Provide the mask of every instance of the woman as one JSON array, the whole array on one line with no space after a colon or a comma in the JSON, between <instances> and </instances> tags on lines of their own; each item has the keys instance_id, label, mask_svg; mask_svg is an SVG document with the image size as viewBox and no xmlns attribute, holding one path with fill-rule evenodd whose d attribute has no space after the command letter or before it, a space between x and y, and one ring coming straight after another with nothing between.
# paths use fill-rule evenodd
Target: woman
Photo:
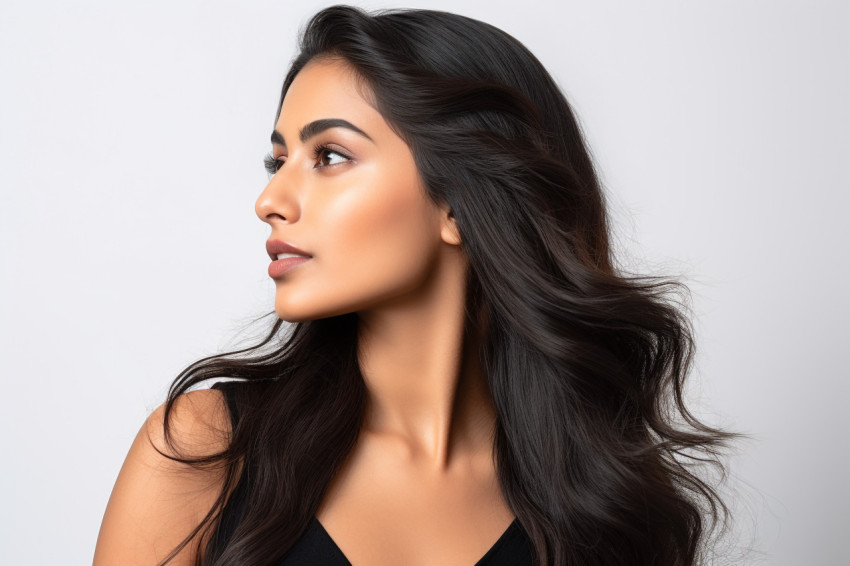
<instances>
[{"instance_id":1,"label":"woman","mask_svg":"<svg viewBox=\"0 0 850 566\"><path fill-rule=\"evenodd\" d=\"M538 60L513 38L488 24L438 11L393 11L373 15L341 5L318 12L303 32L300 52L285 80L266 165L273 176L255 204L258 217L271 226L269 275L276 281L275 325L256 347L200 360L178 375L165 404L151 415L132 446L107 506L94 564L248 565L321 564L389 565L612 564L692 565L701 558L709 532L726 509L713 490L690 470L688 462L717 462L716 453L730 435L699 424L683 405L682 389L693 351L688 319L666 299L676 282L627 276L613 268L603 196L571 107ZM239 378L207 389L188 391L208 379ZM282 321L296 323L281 337Z\"/></svg>"}]
</instances>

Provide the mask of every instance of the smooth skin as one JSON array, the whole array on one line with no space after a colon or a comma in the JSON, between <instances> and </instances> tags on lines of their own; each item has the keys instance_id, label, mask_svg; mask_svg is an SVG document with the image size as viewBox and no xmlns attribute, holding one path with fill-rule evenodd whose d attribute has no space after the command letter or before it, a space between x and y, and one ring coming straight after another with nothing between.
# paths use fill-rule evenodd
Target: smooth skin
<instances>
[{"instance_id":1,"label":"smooth skin","mask_svg":"<svg viewBox=\"0 0 850 566\"><path fill-rule=\"evenodd\" d=\"M278 169L255 203L256 214L271 226L271 238L287 241L313 257L276 279L275 311L281 319L295 322L357 311L359 323L359 357L367 391L367 412L356 445L326 492L316 516L354 566L473 566L511 524L515 516L505 502L498 483L492 449L497 413L475 353L481 337L464 338L467 262L455 222L447 207L428 199L409 148L370 103L371 93L344 62L330 58L311 60L297 76L286 95L275 130L273 152ZM205 516L222 484L220 475L175 465L155 452L154 446L162 447L161 407L151 415L130 450L107 507L95 555L95 565L154 565ZM189 392L178 406L178 442L193 454L221 448L229 422L221 394L214 389ZM343 120L355 128L335 126L301 139L306 125L322 120ZM192 553L186 550L172 564L180 566L192 564Z\"/></svg>"}]
</instances>

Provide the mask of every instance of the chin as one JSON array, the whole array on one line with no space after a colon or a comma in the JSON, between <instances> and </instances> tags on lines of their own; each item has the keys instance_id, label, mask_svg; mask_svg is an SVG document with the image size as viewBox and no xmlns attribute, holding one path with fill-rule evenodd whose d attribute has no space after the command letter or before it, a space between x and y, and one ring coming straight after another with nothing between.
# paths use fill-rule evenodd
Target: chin
<instances>
[{"instance_id":1,"label":"chin","mask_svg":"<svg viewBox=\"0 0 850 566\"><path fill-rule=\"evenodd\" d=\"M317 318L321 318L316 316L312 316L308 313L301 312L295 309L275 307L275 311L278 317L278 318L286 322L293 323L303 322Z\"/></svg>"},{"instance_id":2,"label":"chin","mask_svg":"<svg viewBox=\"0 0 850 566\"><path fill-rule=\"evenodd\" d=\"M304 308L305 304L303 303L285 304L275 303L275 311L279 319L292 323L295 323L331 317L346 313L352 311L343 309L332 310L322 309L314 309Z\"/></svg>"}]
</instances>

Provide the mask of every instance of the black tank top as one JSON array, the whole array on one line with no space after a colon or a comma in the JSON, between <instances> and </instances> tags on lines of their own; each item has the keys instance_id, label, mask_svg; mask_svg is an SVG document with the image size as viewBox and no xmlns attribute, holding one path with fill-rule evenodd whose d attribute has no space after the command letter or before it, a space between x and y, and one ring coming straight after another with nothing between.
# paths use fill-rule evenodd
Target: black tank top
<instances>
[{"instance_id":1,"label":"black tank top","mask_svg":"<svg viewBox=\"0 0 850 566\"><path fill-rule=\"evenodd\" d=\"M314 516L301 536L283 557L271 566L352 566L346 557L315 516ZM481 559L472 566L533 566L531 540L516 518L507 529ZM246 506L249 487L243 474L222 511L219 523L207 549L207 555L219 556L235 531ZM238 382L219 382L212 387L222 391L226 399L234 429L239 417L237 405L235 401L234 387L238 387Z\"/></svg>"}]
</instances>

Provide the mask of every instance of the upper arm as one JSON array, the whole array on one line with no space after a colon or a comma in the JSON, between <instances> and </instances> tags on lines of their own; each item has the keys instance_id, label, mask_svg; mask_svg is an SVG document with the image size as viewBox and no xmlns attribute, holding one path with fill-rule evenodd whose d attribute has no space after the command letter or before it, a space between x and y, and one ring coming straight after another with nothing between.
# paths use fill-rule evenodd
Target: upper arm
<instances>
[{"instance_id":1,"label":"upper arm","mask_svg":"<svg viewBox=\"0 0 850 566\"><path fill-rule=\"evenodd\" d=\"M221 469L201 469L172 460L159 453L157 449L169 455L176 454L165 443L163 432L164 404L148 417L135 439L120 471L105 511L94 555L94 566L110 566L119 564L123 566L151 566L160 562L198 525L211 508L223 487L224 475ZM211 389L194 391L181 395L175 403L171 418L171 436L181 455L195 457L215 453L227 446L230 424L226 405L220 391ZM169 566L194 565L195 539L170 562Z\"/></svg>"}]
</instances>

